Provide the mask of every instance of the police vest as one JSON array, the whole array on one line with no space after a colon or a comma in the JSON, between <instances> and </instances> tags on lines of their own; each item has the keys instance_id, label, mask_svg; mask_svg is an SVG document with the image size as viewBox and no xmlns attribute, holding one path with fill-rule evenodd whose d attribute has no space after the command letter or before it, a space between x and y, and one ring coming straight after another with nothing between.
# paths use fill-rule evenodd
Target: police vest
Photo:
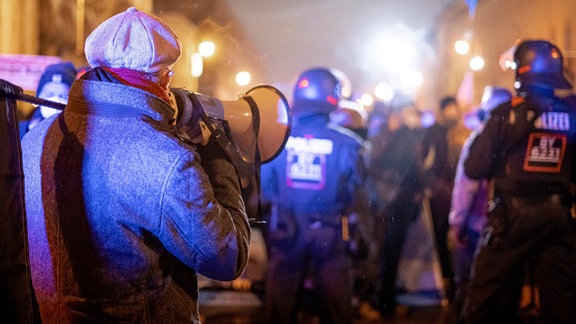
<instances>
[{"instance_id":1,"label":"police vest","mask_svg":"<svg viewBox=\"0 0 576 324\"><path fill-rule=\"evenodd\" d=\"M510 109L506 109L508 116L501 116L508 120L502 130L502 160L496 172L496 186L506 191L512 191L521 194L541 194L566 193L569 188L574 169L573 160L576 142L576 110L561 100L556 98L548 100L543 107L541 102L536 103L524 98L513 98Z\"/></svg>"}]
</instances>

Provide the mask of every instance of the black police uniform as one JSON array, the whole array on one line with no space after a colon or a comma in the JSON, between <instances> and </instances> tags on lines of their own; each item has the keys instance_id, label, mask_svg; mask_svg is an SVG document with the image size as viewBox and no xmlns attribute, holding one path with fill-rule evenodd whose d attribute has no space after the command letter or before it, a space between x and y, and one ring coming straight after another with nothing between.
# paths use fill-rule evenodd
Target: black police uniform
<instances>
[{"instance_id":1,"label":"black police uniform","mask_svg":"<svg viewBox=\"0 0 576 324\"><path fill-rule=\"evenodd\" d=\"M347 252L347 244L343 239L346 229L341 217L350 211L356 189L361 183L364 171L361 155L362 140L352 132L337 125L329 124L328 114L317 114L297 119L285 148L276 159L262 166L262 190L264 197L273 202L275 210L269 221L269 250L270 258L266 290L268 320L272 320L276 323L295 323L307 273L311 272L318 298L326 309L328 323L350 323L352 319L351 297L352 293L351 260Z\"/></svg>"},{"instance_id":2,"label":"black police uniform","mask_svg":"<svg viewBox=\"0 0 576 324\"><path fill-rule=\"evenodd\" d=\"M518 310L521 286L523 282L523 267L528 258L534 256L536 263L536 283L539 288L541 308L541 318L544 323L576 323L576 222L570 211L573 200L570 190L576 179L576 107L561 99L554 97L552 90L540 89L525 97L518 97L496 108L472 144L469 155L464 164L466 174L473 179L493 179L494 196L488 207L488 223L479 242L471 275L470 288L463 313L466 322L474 323L511 322L518 321Z\"/></svg>"}]
</instances>

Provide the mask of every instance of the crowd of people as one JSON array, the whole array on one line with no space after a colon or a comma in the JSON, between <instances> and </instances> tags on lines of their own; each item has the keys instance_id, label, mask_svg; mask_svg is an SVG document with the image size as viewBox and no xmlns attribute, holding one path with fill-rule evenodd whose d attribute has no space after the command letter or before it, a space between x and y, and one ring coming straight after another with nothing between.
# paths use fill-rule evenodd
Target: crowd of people
<instances>
[{"instance_id":1,"label":"crowd of people","mask_svg":"<svg viewBox=\"0 0 576 324\"><path fill-rule=\"evenodd\" d=\"M421 217L427 218L439 266L442 305L450 307L451 321L459 323L520 322L535 318L544 323L572 323L575 319L576 268L574 264L576 249L576 222L571 212L576 174L574 117L574 97L557 95L555 90L572 88L563 75L563 56L555 45L545 40L525 40L515 45L514 59L516 70L515 95L505 87L486 86L476 117L480 122L476 129L465 128L462 108L454 96L440 98L434 124L424 127L419 109L411 100L404 100L376 106L367 114L348 109L346 114L339 102L349 102L337 85L342 73L331 68L319 68L303 71L294 86L294 128L283 154L262 169L263 199L271 204L269 243L270 266L266 286L266 322L293 323L302 321L302 297L312 288L319 301L315 310L321 323L352 323L354 317L385 322L397 314L401 257L410 227ZM346 253L346 245L359 246L357 236L370 253ZM524 313L525 297L530 299L528 313ZM362 280L354 281L359 272Z\"/></svg>"},{"instance_id":2,"label":"crowd of people","mask_svg":"<svg viewBox=\"0 0 576 324\"><path fill-rule=\"evenodd\" d=\"M313 67L298 73L291 98L292 129L283 151L272 161L261 166L260 191L263 206L268 263L266 271L264 309L266 323L304 323L303 296L311 293L316 300L314 314L320 323L353 323L359 316L382 322L397 312L400 262L410 227L422 216L430 219L433 246L440 265L442 298L454 311L457 323L519 322L522 287L530 277L539 297L537 317L544 323L575 323L576 319L576 223L573 210L576 176L576 101L572 96L559 97L554 90L572 88L563 75L563 57L558 47L546 40L525 40L516 45L514 57L516 72L515 94L502 87L487 86L478 111L480 127L468 130L463 123L463 108L452 94L440 98L432 126L422 125L422 112L411 99L377 104L368 111L352 98L346 74L333 67ZM40 105L20 126L29 265L32 290L29 322L58 323L99 322L143 322L200 323L197 275L228 282L241 276L248 262L251 231L236 166L213 136L204 144L189 142L173 124L174 110L169 97L172 68L183 52L177 35L163 20L131 7L101 23L88 37L84 48L90 69L81 73L68 61L48 67L40 80L36 96L67 105L62 111ZM23 90L3 80L0 88L4 97L17 96Z\"/></svg>"}]
</instances>

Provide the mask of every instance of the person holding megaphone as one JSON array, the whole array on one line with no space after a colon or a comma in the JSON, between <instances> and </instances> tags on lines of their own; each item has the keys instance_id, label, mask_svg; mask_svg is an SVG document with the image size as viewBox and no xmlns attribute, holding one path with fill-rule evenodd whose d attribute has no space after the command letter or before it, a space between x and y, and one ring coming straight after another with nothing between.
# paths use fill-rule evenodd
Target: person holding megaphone
<instances>
[{"instance_id":1,"label":"person holding megaphone","mask_svg":"<svg viewBox=\"0 0 576 324\"><path fill-rule=\"evenodd\" d=\"M199 144L182 141L172 123L175 113L170 103L169 85L173 72L170 68L181 56L181 43L170 27L161 19L132 8L103 21L87 38L85 46L86 58L92 68L73 83L66 108L30 130L23 138L22 146L32 279L43 323L85 322L128 322L199 323L197 273L218 280L232 280L239 276L247 265L250 229L236 169L223 148L211 137Z\"/></svg>"}]
</instances>

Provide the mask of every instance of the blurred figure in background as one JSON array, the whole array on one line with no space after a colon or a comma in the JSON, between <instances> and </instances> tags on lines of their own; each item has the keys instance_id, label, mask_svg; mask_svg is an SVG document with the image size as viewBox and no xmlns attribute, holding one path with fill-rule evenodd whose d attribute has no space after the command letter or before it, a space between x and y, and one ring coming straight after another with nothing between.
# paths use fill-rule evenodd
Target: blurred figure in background
<instances>
[{"instance_id":1,"label":"blurred figure in background","mask_svg":"<svg viewBox=\"0 0 576 324\"><path fill-rule=\"evenodd\" d=\"M37 97L59 103L66 104L68 100L68 94L73 82L76 78L77 72L74 66L71 62L63 62L50 65L46 68L40 77L36 93ZM41 121L55 114L60 112L60 110L44 106L37 106L31 113L28 119L20 121L20 137L22 138L29 130L37 125Z\"/></svg>"},{"instance_id":2,"label":"blurred figure in background","mask_svg":"<svg viewBox=\"0 0 576 324\"><path fill-rule=\"evenodd\" d=\"M448 245L453 252L454 268L455 294L453 308L455 312L459 313L463 305L469 278L473 257L481 231L486 223L486 216L489 186L487 180L474 180L465 175L463 163L468 154L468 149L476 133L472 132L464 144L457 167L449 217L450 228L448 234ZM510 100L512 95L510 91L504 88L488 86L484 91L478 115L478 119L482 122L487 119L491 111L499 105Z\"/></svg>"},{"instance_id":3,"label":"blurred figure in background","mask_svg":"<svg viewBox=\"0 0 576 324\"><path fill-rule=\"evenodd\" d=\"M375 101L368 115L367 124L367 138L369 139L379 135L382 131L386 129L389 116L391 109L390 105L382 101Z\"/></svg>"},{"instance_id":4,"label":"blurred figure in background","mask_svg":"<svg viewBox=\"0 0 576 324\"><path fill-rule=\"evenodd\" d=\"M367 125L368 115L366 111L359 102L344 99L339 101L337 109L330 114L330 121L333 123L353 131L354 132L363 139L366 140L368 135Z\"/></svg>"},{"instance_id":5,"label":"blurred figure in background","mask_svg":"<svg viewBox=\"0 0 576 324\"><path fill-rule=\"evenodd\" d=\"M22 88L0 78L0 207L2 218L0 225L0 313L3 321L7 323L32 324L41 323L38 307L31 281L27 226L24 197L24 175L22 167L21 141L18 129L18 109L15 98L20 98L24 92Z\"/></svg>"},{"instance_id":6,"label":"blurred figure in background","mask_svg":"<svg viewBox=\"0 0 576 324\"><path fill-rule=\"evenodd\" d=\"M363 140L351 131L330 122L330 113L336 110L342 95L342 84L337 72L330 68L319 67L306 70L300 74L294 86L292 111L294 122L290 137L284 149L276 159L262 166L262 198L273 205L269 221L269 268L266 283L266 297L265 310L267 323L293 323L302 322L302 299L307 288L312 291L319 306L314 309L322 323L351 323L353 319L352 299L353 295L351 257L349 251L352 234L349 221L356 199L355 195L364 178L364 166L362 156Z\"/></svg>"},{"instance_id":7,"label":"blurred figure in background","mask_svg":"<svg viewBox=\"0 0 576 324\"><path fill-rule=\"evenodd\" d=\"M378 247L376 234L374 230L377 220L370 212L368 187L362 186L356 189L353 211L349 216L349 222L353 236L350 238L349 249L353 261L354 283L354 296L353 303L357 318L364 320L380 320L380 314L374 307L371 299L374 293L375 283L377 279L378 268L376 264ZM363 139L364 157L368 158L370 150L370 143L367 139L368 133L368 114L360 102L348 100L340 100L337 110L330 114L331 122L355 132Z\"/></svg>"},{"instance_id":8,"label":"blurred figure in background","mask_svg":"<svg viewBox=\"0 0 576 324\"><path fill-rule=\"evenodd\" d=\"M429 203L429 210L434 229L434 241L439 258L443 280L443 293L445 301L452 302L454 290L452 259L447 243L447 237L449 226L448 220L451 204L451 199L456 169L462 147L470 131L463 124L460 108L455 98L447 95L439 101L439 109L435 123L426 129L422 142L424 179L426 188L426 197Z\"/></svg>"},{"instance_id":9,"label":"blurred figure in background","mask_svg":"<svg viewBox=\"0 0 576 324\"><path fill-rule=\"evenodd\" d=\"M539 291L540 311L535 321L542 323L576 323L576 219L574 208L576 180L576 107L571 103L555 95L555 89L570 89L571 85L563 75L563 57L558 47L545 40L524 40L514 46L515 87L517 95L509 102L495 108L471 143L468 156L464 162L464 172L472 179L493 181L493 189L489 196L488 222L482 234L474 259L466 300L462 313L465 323L519 323L521 319L519 310L521 287L524 282L524 266L528 260L535 260L535 283Z\"/></svg>"},{"instance_id":10,"label":"blurred figure in background","mask_svg":"<svg viewBox=\"0 0 576 324\"><path fill-rule=\"evenodd\" d=\"M379 255L380 285L378 289L377 305L382 315L386 317L394 314L396 307L395 297L398 292L396 288L399 261L409 227L419 215L422 195L420 143L424 132L421 127L419 111L413 105L409 104L400 108L392 109L390 113L386 129L376 136L371 138L371 149L368 168L368 185L372 194L371 201L371 206L374 217L380 220L379 225L374 227L377 233L373 236L380 238L379 245Z\"/></svg>"}]
</instances>

